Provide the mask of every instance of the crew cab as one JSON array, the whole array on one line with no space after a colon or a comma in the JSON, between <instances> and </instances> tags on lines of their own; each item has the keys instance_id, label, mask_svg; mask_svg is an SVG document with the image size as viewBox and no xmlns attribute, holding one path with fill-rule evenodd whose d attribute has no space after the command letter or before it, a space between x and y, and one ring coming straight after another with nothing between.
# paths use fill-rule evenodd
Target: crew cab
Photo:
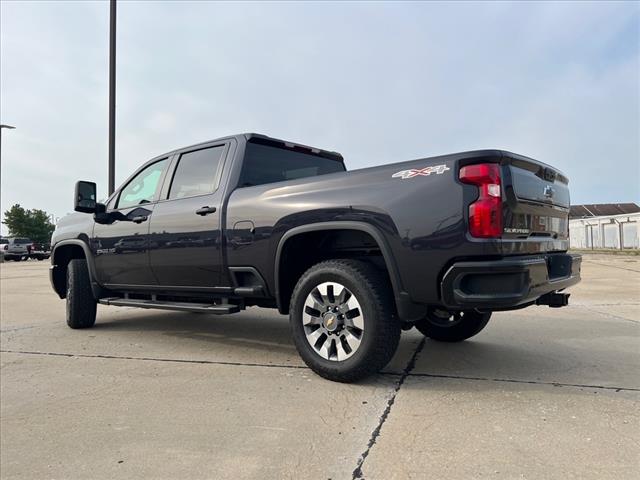
<instances>
[{"instance_id":1,"label":"crew cab","mask_svg":"<svg viewBox=\"0 0 640 480\"><path fill-rule=\"evenodd\" d=\"M397 347L401 330L415 327L432 340L458 342L476 335L487 325L492 312L538 305L567 306L569 294L564 290L580 280L581 256L568 254L569 189L567 177L557 169L530 158L500 150L472 151L348 171L341 154L255 134L240 134L171 151L146 162L103 203L96 202L96 183L80 181L76 186L74 209L78 212L60 219L52 238L51 283L56 293L67 302L67 324L74 329L94 326L97 304L230 314L251 306L273 308L289 316L293 340L304 362L321 376L338 381L353 381L380 370L389 362Z\"/></svg>"}]
</instances>

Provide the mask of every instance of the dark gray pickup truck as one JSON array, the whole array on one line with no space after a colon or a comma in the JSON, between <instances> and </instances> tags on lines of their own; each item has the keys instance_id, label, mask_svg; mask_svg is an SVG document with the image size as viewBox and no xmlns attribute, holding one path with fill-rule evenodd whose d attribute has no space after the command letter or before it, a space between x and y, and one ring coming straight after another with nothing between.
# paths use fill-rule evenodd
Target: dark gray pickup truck
<instances>
[{"instance_id":1,"label":"dark gray pickup truck","mask_svg":"<svg viewBox=\"0 0 640 480\"><path fill-rule=\"evenodd\" d=\"M76 212L59 221L52 240L51 281L56 293L67 301L67 324L76 329L94 325L97 304L230 314L250 306L272 308L289 315L293 340L304 361L317 373L332 380L353 381L384 368L397 348L401 330L414 327L431 339L448 342L462 341L479 333L486 325L493 311L518 309L532 305L565 306L570 296L563 290L579 281L581 257L567 253L569 198L567 177L554 168L529 158L499 150L472 151L346 172L341 154L254 134L240 134L176 150L147 161L103 203L97 203L95 182L77 182L75 196Z\"/></svg>"}]
</instances>

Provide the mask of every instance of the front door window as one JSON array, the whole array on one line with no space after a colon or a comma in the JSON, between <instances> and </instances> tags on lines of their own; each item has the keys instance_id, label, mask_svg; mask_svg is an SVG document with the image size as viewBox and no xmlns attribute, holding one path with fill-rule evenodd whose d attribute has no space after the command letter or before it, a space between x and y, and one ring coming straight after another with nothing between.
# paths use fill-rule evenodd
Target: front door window
<instances>
[{"instance_id":1,"label":"front door window","mask_svg":"<svg viewBox=\"0 0 640 480\"><path fill-rule=\"evenodd\" d=\"M134 177L122 190L116 208L127 208L149 203L155 200L162 173L167 163L167 159L163 159L148 166Z\"/></svg>"}]
</instances>

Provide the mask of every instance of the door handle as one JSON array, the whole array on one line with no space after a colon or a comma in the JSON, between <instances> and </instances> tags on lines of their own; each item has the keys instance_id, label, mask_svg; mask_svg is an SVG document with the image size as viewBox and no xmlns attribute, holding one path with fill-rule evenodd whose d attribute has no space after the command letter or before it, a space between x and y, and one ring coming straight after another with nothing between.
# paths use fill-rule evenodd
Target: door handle
<instances>
[{"instance_id":1,"label":"door handle","mask_svg":"<svg viewBox=\"0 0 640 480\"><path fill-rule=\"evenodd\" d=\"M213 207L205 206L200 208L195 212L195 213L202 216L208 215L208 214L216 212L216 207Z\"/></svg>"},{"instance_id":2,"label":"door handle","mask_svg":"<svg viewBox=\"0 0 640 480\"><path fill-rule=\"evenodd\" d=\"M132 218L132 220L133 222L138 224L143 222L147 220L149 218L146 216L136 216Z\"/></svg>"}]
</instances>

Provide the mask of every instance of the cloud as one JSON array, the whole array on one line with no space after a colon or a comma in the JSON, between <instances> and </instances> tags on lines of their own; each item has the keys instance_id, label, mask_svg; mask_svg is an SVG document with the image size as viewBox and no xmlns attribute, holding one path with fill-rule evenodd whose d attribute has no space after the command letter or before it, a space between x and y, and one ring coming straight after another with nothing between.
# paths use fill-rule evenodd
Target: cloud
<instances>
[{"instance_id":1,"label":"cloud","mask_svg":"<svg viewBox=\"0 0 640 480\"><path fill-rule=\"evenodd\" d=\"M147 129L154 133L158 133L160 134L167 133L176 128L176 119L171 113L163 111L159 111L153 113L146 122Z\"/></svg>"}]
</instances>

